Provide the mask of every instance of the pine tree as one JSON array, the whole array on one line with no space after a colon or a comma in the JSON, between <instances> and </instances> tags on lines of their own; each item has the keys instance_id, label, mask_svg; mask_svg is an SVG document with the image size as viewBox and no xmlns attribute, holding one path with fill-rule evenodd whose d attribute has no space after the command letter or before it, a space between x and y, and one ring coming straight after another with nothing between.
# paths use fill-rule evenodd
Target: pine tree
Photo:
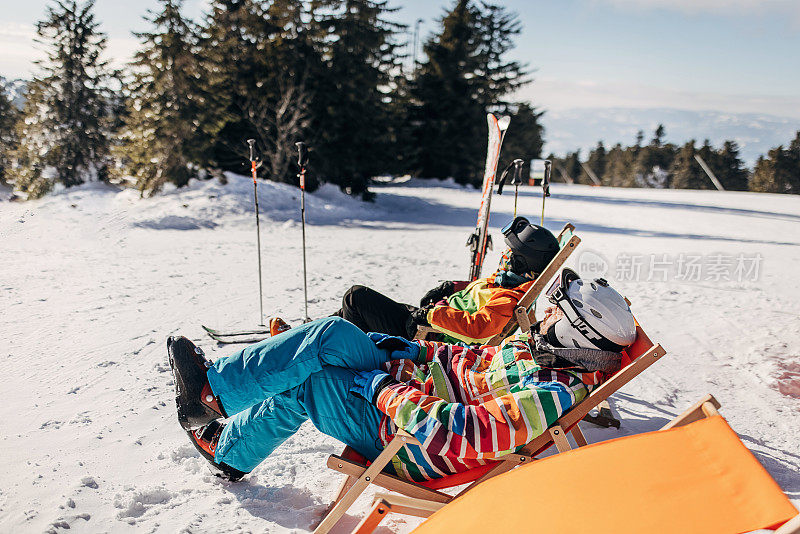
<instances>
[{"instance_id":1,"label":"pine tree","mask_svg":"<svg viewBox=\"0 0 800 534\"><path fill-rule=\"evenodd\" d=\"M195 27L180 14L181 0L158 0L162 7L158 12L149 11L146 20L152 24L154 30L135 34L142 42L142 48L137 52L132 67L133 71L124 145L121 150L126 170L136 179L136 186L143 195L156 193L167 181L182 187L209 162L210 142L221 126L221 118L214 113L218 108L213 96L202 89L201 81L206 74L195 54L197 35Z\"/></svg>"},{"instance_id":2,"label":"pine tree","mask_svg":"<svg viewBox=\"0 0 800 534\"><path fill-rule=\"evenodd\" d=\"M740 157L740 152L737 143L729 140L724 142L722 149L717 152L716 157L716 161L717 167L714 171L722 185L726 190L745 191L748 189L748 172L743 163Z\"/></svg>"},{"instance_id":3,"label":"pine tree","mask_svg":"<svg viewBox=\"0 0 800 534\"><path fill-rule=\"evenodd\" d=\"M360 194L366 198L369 179L393 166L393 148L391 142L394 129L391 112L390 93L401 62L395 36L402 27L389 21L385 18L395 10L389 9L387 1L363 0L343 0L341 9L322 22L330 27L331 40L326 47L326 62L325 85L336 90L321 91L317 97L326 103L326 112L317 117L319 137L319 169L328 179L350 194Z\"/></svg>"},{"instance_id":4,"label":"pine tree","mask_svg":"<svg viewBox=\"0 0 800 534\"><path fill-rule=\"evenodd\" d=\"M634 150L634 156L638 155L638 152L642 145L644 138L644 134L643 130L638 130L636 137L636 142L634 147L632 147Z\"/></svg>"},{"instance_id":5,"label":"pine tree","mask_svg":"<svg viewBox=\"0 0 800 534\"><path fill-rule=\"evenodd\" d=\"M583 184L589 184L593 183L586 174L580 163L580 150L573 152L567 152L561 163L566 174L574 179L576 183Z\"/></svg>"},{"instance_id":6,"label":"pine tree","mask_svg":"<svg viewBox=\"0 0 800 534\"><path fill-rule=\"evenodd\" d=\"M779 170L783 167L783 160L785 159L783 147L779 146L769 151L766 157L760 156L756 163L752 179L750 185L750 189L757 192L780 193L785 193L789 191L788 177Z\"/></svg>"},{"instance_id":7,"label":"pine tree","mask_svg":"<svg viewBox=\"0 0 800 534\"><path fill-rule=\"evenodd\" d=\"M603 184L618 187L632 187L637 185L635 177L635 151L637 150L632 147L624 148L618 143L609 151L606 169L606 173L603 179Z\"/></svg>"},{"instance_id":8,"label":"pine tree","mask_svg":"<svg viewBox=\"0 0 800 534\"><path fill-rule=\"evenodd\" d=\"M503 112L515 110L505 99L512 90L526 83L524 67L515 62L506 60L505 55L511 49L513 37L520 31L515 16L506 12L504 8L486 3L478 7L468 0L457 0L440 21L442 30L423 46L427 59L419 68L411 91L415 104L410 120L415 124L414 137L420 146L415 174L427 177L453 177L458 183L471 183L477 187L481 184L486 142L485 114L489 111Z\"/></svg>"},{"instance_id":9,"label":"pine tree","mask_svg":"<svg viewBox=\"0 0 800 534\"><path fill-rule=\"evenodd\" d=\"M796 137L790 144L788 149L779 146L769 151L767 157L761 156L757 161L750 184L750 190L761 192L800 194L800 131L798 131Z\"/></svg>"},{"instance_id":10,"label":"pine tree","mask_svg":"<svg viewBox=\"0 0 800 534\"><path fill-rule=\"evenodd\" d=\"M6 88L6 82L4 78L0 76L0 184L5 184L12 164L12 155L17 148L17 131L16 129L19 113L8 95Z\"/></svg>"},{"instance_id":11,"label":"pine tree","mask_svg":"<svg viewBox=\"0 0 800 534\"><path fill-rule=\"evenodd\" d=\"M475 75L478 82L478 99L482 102L485 109L494 109L501 113L508 113L510 108L516 107L505 98L532 81L528 78L527 65L505 58L514 47L514 38L521 33L522 25L515 13L509 11L501 5L481 1L476 13L477 30L480 42L478 49L478 66Z\"/></svg>"},{"instance_id":12,"label":"pine tree","mask_svg":"<svg viewBox=\"0 0 800 534\"><path fill-rule=\"evenodd\" d=\"M613 171L617 165L617 161L622 157L623 149L620 143L616 143L611 149L606 152L604 172L602 174L598 174L602 184L606 186L611 186L615 181Z\"/></svg>"},{"instance_id":13,"label":"pine tree","mask_svg":"<svg viewBox=\"0 0 800 534\"><path fill-rule=\"evenodd\" d=\"M478 27L478 13L468 0L458 0L449 12L440 20L441 32L430 39L422 48L428 59L420 65L412 92L417 104L412 120L416 126L414 134L420 148L417 174L424 177L455 178L456 182L477 184L481 182L481 166L486 135L485 114L478 81L474 75L480 65L479 48L482 42Z\"/></svg>"},{"instance_id":14,"label":"pine tree","mask_svg":"<svg viewBox=\"0 0 800 534\"><path fill-rule=\"evenodd\" d=\"M415 114L415 105L412 94L413 72L408 75L399 75L394 78L393 89L388 104L389 121L392 126L389 135L389 139L393 152L389 167L384 171L391 174L398 175L405 174L413 171L418 160L421 149L415 136L415 126L412 119Z\"/></svg>"},{"instance_id":15,"label":"pine tree","mask_svg":"<svg viewBox=\"0 0 800 534\"><path fill-rule=\"evenodd\" d=\"M800 131L797 131L795 137L791 142L788 149L788 179L790 186L790 192L794 194L800 194Z\"/></svg>"},{"instance_id":16,"label":"pine tree","mask_svg":"<svg viewBox=\"0 0 800 534\"><path fill-rule=\"evenodd\" d=\"M336 8L334 0L322 0L311 3L288 0L213 0L202 31L200 53L211 74L205 79L208 92L222 96L226 121L215 142L214 151L216 160L223 169L242 173L248 154L246 139L255 137L260 154L268 164L261 168L260 174L276 181L298 183L294 163L294 143L300 140L317 146L319 125L314 122L329 111L320 90L336 92L324 84L325 67L322 60L325 40L331 38L323 21ZM310 172L306 183L309 190L316 188L316 173ZM316 170L321 158L315 157L311 163L312 171Z\"/></svg>"},{"instance_id":17,"label":"pine tree","mask_svg":"<svg viewBox=\"0 0 800 534\"><path fill-rule=\"evenodd\" d=\"M654 136L651 142L651 146L658 147L662 146L666 131L663 124L659 124L654 132Z\"/></svg>"},{"instance_id":18,"label":"pine tree","mask_svg":"<svg viewBox=\"0 0 800 534\"><path fill-rule=\"evenodd\" d=\"M503 145L498 169L503 169L513 160L519 158L524 160L526 166L523 172L528 175L530 160L540 158L544 142L543 137L544 129L540 121L543 112L537 112L529 103L521 103L509 107L511 121Z\"/></svg>"},{"instance_id":19,"label":"pine tree","mask_svg":"<svg viewBox=\"0 0 800 534\"><path fill-rule=\"evenodd\" d=\"M655 130L649 145L639 148L636 154L634 164L634 177L635 185L642 187L664 188L668 186L668 171L676 151L673 144L664 144L664 139L666 132L664 125L660 123Z\"/></svg>"},{"instance_id":20,"label":"pine tree","mask_svg":"<svg viewBox=\"0 0 800 534\"><path fill-rule=\"evenodd\" d=\"M604 145L602 141L599 141L596 147L590 151L586 164L600 179L602 184L603 177L606 173L607 161L607 153Z\"/></svg>"},{"instance_id":21,"label":"pine tree","mask_svg":"<svg viewBox=\"0 0 800 534\"><path fill-rule=\"evenodd\" d=\"M268 21L261 2L256 0L211 0L208 10L208 15L201 29L201 37L198 44L198 55L210 74L203 80L205 91L219 96L219 113L227 120L214 140L213 155L214 159L222 169L237 172L246 172L245 162L249 154L245 139L257 138L257 132L248 117L249 113L258 114L257 107L265 109L267 100L271 105L280 99L273 92L274 83L268 64L267 46L271 46L270 38L279 30ZM288 77L294 73L285 73Z\"/></svg>"},{"instance_id":22,"label":"pine tree","mask_svg":"<svg viewBox=\"0 0 800 534\"><path fill-rule=\"evenodd\" d=\"M682 147L677 153L669 172L670 174L670 183L672 188L681 189L708 189L713 188L713 185L694 157L697 152L695 145L695 141L691 140Z\"/></svg>"},{"instance_id":23,"label":"pine tree","mask_svg":"<svg viewBox=\"0 0 800 534\"><path fill-rule=\"evenodd\" d=\"M51 189L55 182L70 187L93 179L106 180L109 174L109 136L112 74L100 57L106 42L92 13L94 0L79 5L75 0L54 1L46 10L45 19L37 23L38 41L47 47L47 59L37 63L43 71L31 82L24 111L25 119L20 128L20 144L15 156L19 164L16 174L16 186L33 197L41 196Z\"/></svg>"}]
</instances>

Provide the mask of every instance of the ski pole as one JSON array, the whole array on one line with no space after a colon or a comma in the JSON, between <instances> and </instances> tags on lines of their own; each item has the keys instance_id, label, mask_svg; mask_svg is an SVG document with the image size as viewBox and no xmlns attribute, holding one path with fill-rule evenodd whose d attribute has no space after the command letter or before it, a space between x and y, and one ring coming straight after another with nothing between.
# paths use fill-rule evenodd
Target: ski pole
<instances>
[{"instance_id":1,"label":"ski pole","mask_svg":"<svg viewBox=\"0 0 800 534\"><path fill-rule=\"evenodd\" d=\"M511 184L515 186L514 217L516 218L517 211L518 189L519 186L522 182L522 168L524 161L518 158L512 161L504 170L498 185L498 195L502 195L502 191L509 174L511 174Z\"/></svg>"},{"instance_id":2,"label":"ski pole","mask_svg":"<svg viewBox=\"0 0 800 534\"><path fill-rule=\"evenodd\" d=\"M543 192L542 197L542 204L541 223L542 227L544 223L545 203L545 199L550 196L549 188L550 182L551 168L552 164L550 160L544 160L545 169L543 178L541 183Z\"/></svg>"},{"instance_id":3,"label":"ski pole","mask_svg":"<svg viewBox=\"0 0 800 534\"><path fill-rule=\"evenodd\" d=\"M303 259L304 292L305 310L305 323L312 321L308 314L307 274L306 250L305 231L305 207L304 203L305 183L305 176L308 157L307 145L301 141L294 144L298 151L298 164L300 171L298 175L301 191L301 219L302 237Z\"/></svg>"},{"instance_id":4,"label":"ski pole","mask_svg":"<svg viewBox=\"0 0 800 534\"><path fill-rule=\"evenodd\" d=\"M260 234L259 211L257 188L257 168L261 165L255 158L254 151L255 139L248 139L247 143L249 146L252 179L253 177L255 213L256 217L257 235L258 269L259 295L259 306L260 312L258 325L264 325L262 276L262 267L260 247Z\"/></svg>"},{"instance_id":5,"label":"ski pole","mask_svg":"<svg viewBox=\"0 0 800 534\"><path fill-rule=\"evenodd\" d=\"M514 212L514 219L517 215L517 211L518 195L519 186L522 182L522 169L524 162L522 159L515 159L514 163L512 179L512 183L515 187Z\"/></svg>"}]
</instances>

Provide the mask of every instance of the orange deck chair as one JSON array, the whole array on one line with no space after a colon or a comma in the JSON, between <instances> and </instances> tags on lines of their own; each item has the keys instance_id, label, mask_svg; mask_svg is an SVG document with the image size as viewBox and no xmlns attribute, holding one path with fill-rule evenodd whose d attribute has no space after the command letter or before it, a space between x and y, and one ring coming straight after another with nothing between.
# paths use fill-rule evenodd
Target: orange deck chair
<instances>
[{"instance_id":1,"label":"orange deck chair","mask_svg":"<svg viewBox=\"0 0 800 534\"><path fill-rule=\"evenodd\" d=\"M518 330L529 331L532 324L536 322L535 313L535 304L539 296L553 277L557 274L563 265L581 242L580 238L574 234L575 227L570 223L566 223L557 237L560 246L560 250L518 302L512 315L501 331L488 341L486 345L498 345L506 338ZM587 414L584 420L593 424L604 427L620 427L620 421L613 416L608 401L603 401L598 407L597 414ZM414 339L425 339L429 333L441 333L435 327L419 325Z\"/></svg>"},{"instance_id":2,"label":"orange deck chair","mask_svg":"<svg viewBox=\"0 0 800 534\"><path fill-rule=\"evenodd\" d=\"M372 511L354 531L361 534L372 531L389 512L408 513L429 518L413 532L421 534L450 532L484 534L488 532L517 532L618 534L627 533L670 534L674 533L733 534L762 529L776 529L779 534L800 534L800 515L781 489L716 410L720 404L710 394L659 431L615 439L537 461L494 478L461 494L447 506L401 496L376 494ZM600 497L619 506L597 506Z\"/></svg>"},{"instance_id":3,"label":"orange deck chair","mask_svg":"<svg viewBox=\"0 0 800 534\"><path fill-rule=\"evenodd\" d=\"M316 534L326 533L337 523L359 496L371 483L410 497L441 503L449 503L454 497L439 490L470 484L475 485L530 461L554 445L560 453L572 449L567 437L568 432L579 447L588 444L578 424L588 413L627 383L665 355L665 350L658 344L654 344L637 322L637 337L633 345L623 352L622 368L588 395L583 401L564 414L542 434L531 441L517 453L504 456L502 460L461 473L421 483L415 483L381 472L404 443L419 444L413 436L401 430L370 466L358 453L347 447L341 455L331 455L326 463L328 467L347 475L329 511L315 531Z\"/></svg>"}]
</instances>

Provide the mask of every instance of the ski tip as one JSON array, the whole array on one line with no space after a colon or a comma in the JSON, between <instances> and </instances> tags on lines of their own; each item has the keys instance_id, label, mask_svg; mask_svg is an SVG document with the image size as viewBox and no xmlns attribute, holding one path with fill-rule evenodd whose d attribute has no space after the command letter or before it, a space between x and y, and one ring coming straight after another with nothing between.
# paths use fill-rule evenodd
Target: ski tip
<instances>
[{"instance_id":1,"label":"ski tip","mask_svg":"<svg viewBox=\"0 0 800 534\"><path fill-rule=\"evenodd\" d=\"M507 116L502 116L497 119L498 123L498 127L499 127L501 131L505 131L509 127L511 119L511 117L506 115Z\"/></svg>"},{"instance_id":2,"label":"ski tip","mask_svg":"<svg viewBox=\"0 0 800 534\"><path fill-rule=\"evenodd\" d=\"M272 336L267 335L248 338L228 338L219 336L211 335L212 338L220 345L248 344L258 343L267 339Z\"/></svg>"}]
</instances>

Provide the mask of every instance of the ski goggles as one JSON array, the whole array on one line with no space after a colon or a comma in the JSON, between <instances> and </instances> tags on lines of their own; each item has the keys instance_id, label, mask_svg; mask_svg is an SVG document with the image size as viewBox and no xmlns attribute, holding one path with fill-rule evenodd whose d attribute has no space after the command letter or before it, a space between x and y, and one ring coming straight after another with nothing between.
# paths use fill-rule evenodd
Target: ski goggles
<instances>
[{"instance_id":1,"label":"ski goggles","mask_svg":"<svg viewBox=\"0 0 800 534\"><path fill-rule=\"evenodd\" d=\"M620 352L626 347L617 344L608 339L597 331L594 327L585 320L575 303L567 294L568 285L579 278L576 272L564 267L560 276L551 285L545 293L549 301L558 307L563 313L565 318L571 326L583 335L589 341L601 350ZM594 281L599 285L608 286L608 282L601 278Z\"/></svg>"},{"instance_id":2,"label":"ski goggles","mask_svg":"<svg viewBox=\"0 0 800 534\"><path fill-rule=\"evenodd\" d=\"M518 216L504 226L501 230L505 238L505 241L511 249L511 253L508 264L512 271L519 273L525 273L533 271L523 255L515 253L513 249L521 250L526 247L520 241L518 235L520 232L530 225L528 219L522 216Z\"/></svg>"},{"instance_id":3,"label":"ski goggles","mask_svg":"<svg viewBox=\"0 0 800 534\"><path fill-rule=\"evenodd\" d=\"M513 233L516 233L523 228L531 224L526 217L518 216L504 226L501 231L504 236L507 237Z\"/></svg>"}]
</instances>

